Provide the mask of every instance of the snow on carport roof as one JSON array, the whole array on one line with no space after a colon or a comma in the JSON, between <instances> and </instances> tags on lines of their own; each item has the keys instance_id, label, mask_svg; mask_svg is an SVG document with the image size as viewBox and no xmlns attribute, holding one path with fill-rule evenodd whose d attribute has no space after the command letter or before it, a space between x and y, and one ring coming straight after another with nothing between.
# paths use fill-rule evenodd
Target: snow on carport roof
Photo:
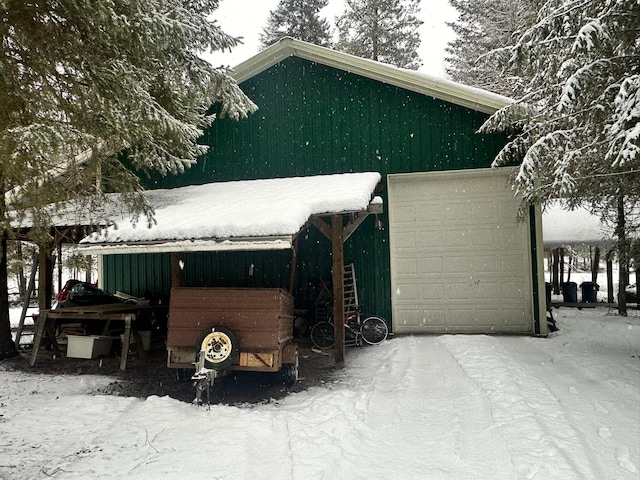
<instances>
[{"instance_id":1,"label":"snow on carport roof","mask_svg":"<svg viewBox=\"0 0 640 480\"><path fill-rule=\"evenodd\" d=\"M381 178L378 172L365 172L315 176L223 182L144 192L154 209L156 224L149 228L144 224L126 221L116 226L109 227L82 240L81 247L86 253L131 253L147 251L168 251L289 248L293 237L313 215L366 211L372 200L374 191Z\"/></svg>"}]
</instances>

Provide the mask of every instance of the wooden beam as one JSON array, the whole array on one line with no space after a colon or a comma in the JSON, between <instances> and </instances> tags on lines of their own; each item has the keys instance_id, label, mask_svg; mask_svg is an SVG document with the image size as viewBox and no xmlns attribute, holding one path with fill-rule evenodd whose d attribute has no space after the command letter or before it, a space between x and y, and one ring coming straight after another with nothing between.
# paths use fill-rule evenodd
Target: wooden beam
<instances>
[{"instance_id":1,"label":"wooden beam","mask_svg":"<svg viewBox=\"0 0 640 480\"><path fill-rule=\"evenodd\" d=\"M332 215L332 222L331 229L332 235L331 239L332 243L332 271L333 297L334 303L333 307L335 350L335 360L336 368L343 368L345 356L344 327L344 290L343 286L344 278L344 266L343 233L342 217L340 214Z\"/></svg>"},{"instance_id":2,"label":"wooden beam","mask_svg":"<svg viewBox=\"0 0 640 480\"><path fill-rule=\"evenodd\" d=\"M360 212L362 213L357 213L352 216L347 224L344 229L343 236L343 242L346 242L348 239L355 231L364 221L368 216L368 212Z\"/></svg>"},{"instance_id":3,"label":"wooden beam","mask_svg":"<svg viewBox=\"0 0 640 480\"><path fill-rule=\"evenodd\" d=\"M290 273L289 286L288 293L293 296L297 264L297 256L299 235L296 235L292 242L292 253Z\"/></svg>"},{"instance_id":4,"label":"wooden beam","mask_svg":"<svg viewBox=\"0 0 640 480\"><path fill-rule=\"evenodd\" d=\"M184 253L174 252L171 255L171 269L170 276L171 288L176 287L182 287L184 283L184 276L183 272L184 260Z\"/></svg>"},{"instance_id":5,"label":"wooden beam","mask_svg":"<svg viewBox=\"0 0 640 480\"><path fill-rule=\"evenodd\" d=\"M319 217L310 217L310 223L314 225L327 239L332 240L332 228L328 226L326 222Z\"/></svg>"},{"instance_id":6,"label":"wooden beam","mask_svg":"<svg viewBox=\"0 0 640 480\"><path fill-rule=\"evenodd\" d=\"M382 214L384 209L382 203L370 203L368 207L367 208L367 212L370 214Z\"/></svg>"},{"instance_id":7,"label":"wooden beam","mask_svg":"<svg viewBox=\"0 0 640 480\"><path fill-rule=\"evenodd\" d=\"M358 212L350 214L350 218L346 225L344 226L342 235L343 243L347 241L348 239L363 222L369 216L368 212ZM332 241L333 237L333 225L330 227L321 217L311 217L310 222L326 237ZM333 217L338 216L340 217L344 214L337 214L332 216Z\"/></svg>"}]
</instances>

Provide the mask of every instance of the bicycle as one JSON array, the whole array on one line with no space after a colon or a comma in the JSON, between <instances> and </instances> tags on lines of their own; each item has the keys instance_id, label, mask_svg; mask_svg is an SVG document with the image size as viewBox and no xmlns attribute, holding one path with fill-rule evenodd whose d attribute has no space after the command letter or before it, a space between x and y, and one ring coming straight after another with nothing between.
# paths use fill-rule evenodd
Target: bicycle
<instances>
[{"instance_id":1,"label":"bicycle","mask_svg":"<svg viewBox=\"0 0 640 480\"><path fill-rule=\"evenodd\" d=\"M388 336L388 327L385 321L381 317L375 316L369 316L362 320L359 306L358 307L355 313L349 315L344 318L345 338L345 344L357 346L361 346L363 340L366 344L375 345L382 343ZM331 317L328 321L322 321L314 325L310 334L312 342L317 348L324 349L333 347L335 342L334 333L334 322Z\"/></svg>"}]
</instances>

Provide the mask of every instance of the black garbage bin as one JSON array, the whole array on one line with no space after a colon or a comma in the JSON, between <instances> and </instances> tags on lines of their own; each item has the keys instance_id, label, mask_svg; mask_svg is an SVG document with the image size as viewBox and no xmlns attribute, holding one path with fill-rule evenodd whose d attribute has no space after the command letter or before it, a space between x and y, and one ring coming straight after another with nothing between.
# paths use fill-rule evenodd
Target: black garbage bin
<instances>
[{"instance_id":1,"label":"black garbage bin","mask_svg":"<svg viewBox=\"0 0 640 480\"><path fill-rule=\"evenodd\" d=\"M583 282L580 286L582 294L582 301L586 303L597 303L597 293L599 289L599 285L594 282Z\"/></svg>"},{"instance_id":2,"label":"black garbage bin","mask_svg":"<svg viewBox=\"0 0 640 480\"><path fill-rule=\"evenodd\" d=\"M578 303L577 294L577 283L573 282L566 282L562 284L562 290L563 298L564 302L571 303Z\"/></svg>"}]
</instances>

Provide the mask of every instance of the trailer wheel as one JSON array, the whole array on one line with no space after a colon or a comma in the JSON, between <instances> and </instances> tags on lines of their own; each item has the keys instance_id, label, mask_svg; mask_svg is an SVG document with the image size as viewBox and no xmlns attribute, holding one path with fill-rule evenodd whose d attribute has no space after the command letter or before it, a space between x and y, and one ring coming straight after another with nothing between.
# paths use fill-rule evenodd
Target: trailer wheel
<instances>
[{"instance_id":1,"label":"trailer wheel","mask_svg":"<svg viewBox=\"0 0 640 480\"><path fill-rule=\"evenodd\" d=\"M218 326L206 330L201 334L196 345L196 357L199 361L199 354L204 350L204 367L216 370L222 370L231 365L238 355L239 349L239 343L237 337L229 328Z\"/></svg>"}]
</instances>

